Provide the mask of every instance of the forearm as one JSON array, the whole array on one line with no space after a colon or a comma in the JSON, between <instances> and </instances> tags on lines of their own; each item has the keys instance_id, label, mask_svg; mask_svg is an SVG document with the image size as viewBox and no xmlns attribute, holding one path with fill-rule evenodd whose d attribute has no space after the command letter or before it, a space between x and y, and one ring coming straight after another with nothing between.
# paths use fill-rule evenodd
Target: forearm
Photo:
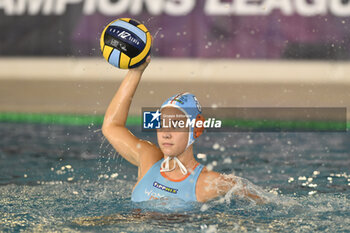
<instances>
[{"instance_id":1,"label":"forearm","mask_svg":"<svg viewBox=\"0 0 350 233\"><path fill-rule=\"evenodd\" d=\"M106 111L103 124L103 127L112 126L125 126L130 106L134 95L141 78L143 72L144 71L140 70L130 69L126 75L119 88L109 105Z\"/></svg>"},{"instance_id":2,"label":"forearm","mask_svg":"<svg viewBox=\"0 0 350 233\"><path fill-rule=\"evenodd\" d=\"M243 190L243 194L244 194L246 198L253 200L257 203L261 204L265 203L264 199L259 196L256 194L249 192L245 187Z\"/></svg>"}]
</instances>

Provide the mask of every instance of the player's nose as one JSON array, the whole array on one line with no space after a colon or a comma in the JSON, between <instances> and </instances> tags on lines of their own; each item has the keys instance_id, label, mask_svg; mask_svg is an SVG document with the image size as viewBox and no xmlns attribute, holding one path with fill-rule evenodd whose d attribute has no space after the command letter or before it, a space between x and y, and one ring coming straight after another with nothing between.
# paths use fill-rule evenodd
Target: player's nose
<instances>
[{"instance_id":1,"label":"player's nose","mask_svg":"<svg viewBox=\"0 0 350 233\"><path fill-rule=\"evenodd\" d=\"M162 138L166 139L170 139L172 137L171 132L167 131L163 131L162 134Z\"/></svg>"}]
</instances>

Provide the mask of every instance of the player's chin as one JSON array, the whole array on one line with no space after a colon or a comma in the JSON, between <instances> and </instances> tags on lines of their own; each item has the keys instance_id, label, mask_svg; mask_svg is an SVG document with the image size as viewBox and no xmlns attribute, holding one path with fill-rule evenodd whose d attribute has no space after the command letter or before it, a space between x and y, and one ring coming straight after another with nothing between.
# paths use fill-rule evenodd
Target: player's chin
<instances>
[{"instance_id":1,"label":"player's chin","mask_svg":"<svg viewBox=\"0 0 350 233\"><path fill-rule=\"evenodd\" d=\"M160 148L164 155L169 156L174 156L175 153L176 155L176 150L173 149L175 148L165 147L161 146L163 147Z\"/></svg>"},{"instance_id":2,"label":"player's chin","mask_svg":"<svg viewBox=\"0 0 350 233\"><path fill-rule=\"evenodd\" d=\"M173 154L173 150L170 148L165 147L161 147L161 149L164 155L172 156L171 155Z\"/></svg>"}]
</instances>

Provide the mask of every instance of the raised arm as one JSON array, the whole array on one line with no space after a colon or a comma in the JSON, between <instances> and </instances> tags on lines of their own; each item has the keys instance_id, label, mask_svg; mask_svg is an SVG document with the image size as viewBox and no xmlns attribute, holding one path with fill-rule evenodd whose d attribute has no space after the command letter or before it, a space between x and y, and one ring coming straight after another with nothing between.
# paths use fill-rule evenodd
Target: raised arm
<instances>
[{"instance_id":1,"label":"raised arm","mask_svg":"<svg viewBox=\"0 0 350 233\"><path fill-rule=\"evenodd\" d=\"M150 142L138 138L131 133L125 126L130 106L134 95L143 73L150 61L150 57L148 57L145 63L138 67L133 69L130 69L126 75L119 88L109 105L106 111L102 128L102 132L103 134L117 151L128 161L136 166L140 166L143 161L141 157L145 157L147 161L152 160L158 161L162 156L158 147ZM151 165L154 161L150 161Z\"/></svg>"}]
</instances>

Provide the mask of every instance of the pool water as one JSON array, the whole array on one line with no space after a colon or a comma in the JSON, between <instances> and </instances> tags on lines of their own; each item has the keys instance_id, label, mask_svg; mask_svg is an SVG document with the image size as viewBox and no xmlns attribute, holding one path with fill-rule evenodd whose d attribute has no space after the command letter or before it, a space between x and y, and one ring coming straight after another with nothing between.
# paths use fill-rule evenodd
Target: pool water
<instances>
[{"instance_id":1,"label":"pool water","mask_svg":"<svg viewBox=\"0 0 350 233\"><path fill-rule=\"evenodd\" d=\"M104 138L99 126L68 126L41 124L0 123L0 232L54 232L216 232L311 232L315 231L342 232L350 231L350 133L208 133L202 136L196 141L194 150L199 162L219 172L243 177L264 190L259 192L269 200L267 204L258 205L253 202L229 195L207 203L177 203L174 209L157 201L140 204L130 202L132 188L136 181L137 168L119 156ZM139 126L130 128L136 136L156 142L156 135L152 133L142 133Z\"/></svg>"}]
</instances>

